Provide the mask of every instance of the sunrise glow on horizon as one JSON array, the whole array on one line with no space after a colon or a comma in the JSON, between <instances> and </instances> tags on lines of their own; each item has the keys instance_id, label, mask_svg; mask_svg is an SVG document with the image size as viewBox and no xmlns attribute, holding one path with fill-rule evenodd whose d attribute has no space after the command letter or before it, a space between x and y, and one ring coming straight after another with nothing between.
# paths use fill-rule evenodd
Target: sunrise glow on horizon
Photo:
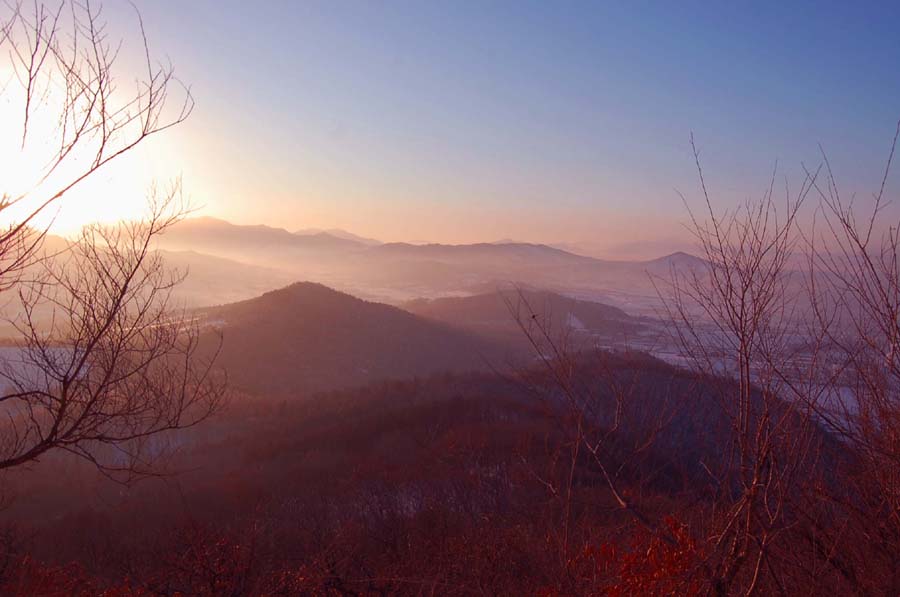
<instances>
[{"instance_id":1,"label":"sunrise glow on horizon","mask_svg":"<svg viewBox=\"0 0 900 597\"><path fill-rule=\"evenodd\" d=\"M588 241L627 253L627 245L646 241L672 247L684 242L682 204L676 190L690 197L699 191L688 139L695 133L712 189L722 201L732 205L763 192L776 159L785 179L799 181L803 164L816 163L823 145L847 188L865 196L876 182L900 107L900 83L892 73L900 52L894 35L874 36L897 7L851 10L838 4L788 8L775 4L743 9L689 5L647 13L624 7L577 4L556 10L540 5L375 6L363 3L274 4L263 10L248 2L138 2L156 59L170 60L197 100L197 110L186 123L106 169L53 214L58 232L69 234L85 223L140 217L147 185L180 176L195 213L247 224L266 224L290 229L339 228L387 241L484 242L503 238L539 242ZM105 14L120 31L136 29L132 7L110 3ZM3 148L4 164L16 164L15 148ZM23 169L14 165L6 179L14 187ZM125 44L123 54L136 65L135 48Z\"/></svg>"}]
</instances>

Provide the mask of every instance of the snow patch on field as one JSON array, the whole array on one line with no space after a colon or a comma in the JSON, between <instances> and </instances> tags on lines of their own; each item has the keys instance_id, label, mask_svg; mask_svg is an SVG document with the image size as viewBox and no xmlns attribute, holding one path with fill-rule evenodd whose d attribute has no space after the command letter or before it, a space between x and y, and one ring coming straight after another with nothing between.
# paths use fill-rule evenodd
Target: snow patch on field
<instances>
[{"instance_id":1,"label":"snow patch on field","mask_svg":"<svg viewBox=\"0 0 900 597\"><path fill-rule=\"evenodd\" d=\"M587 328L584 324L578 317L569 312L567 320L567 327L574 330L579 331L587 331Z\"/></svg>"}]
</instances>

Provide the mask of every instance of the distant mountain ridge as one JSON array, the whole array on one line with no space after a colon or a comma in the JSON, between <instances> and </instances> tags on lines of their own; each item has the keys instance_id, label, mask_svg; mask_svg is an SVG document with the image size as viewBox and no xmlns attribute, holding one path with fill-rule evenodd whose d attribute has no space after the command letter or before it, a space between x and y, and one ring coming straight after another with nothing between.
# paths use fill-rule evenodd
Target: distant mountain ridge
<instances>
[{"instance_id":1,"label":"distant mountain ridge","mask_svg":"<svg viewBox=\"0 0 900 597\"><path fill-rule=\"evenodd\" d=\"M681 266L700 267L707 266L708 262L701 258L682 251L677 252L644 262L649 266Z\"/></svg>"},{"instance_id":2,"label":"distant mountain ridge","mask_svg":"<svg viewBox=\"0 0 900 597\"><path fill-rule=\"evenodd\" d=\"M289 274L289 278L315 281L362 296L396 304L415 298L475 294L502 283L512 282L562 291L647 313L656 310L658 297L651 278L667 276L673 268L700 266L704 262L683 252L647 261L622 261L597 259L543 244L515 242L458 244L417 244L396 242L380 243L340 231L301 230L299 235L277 227L237 225L213 218L194 218L178 223L160 237L160 248L177 251L191 250L240 262L279 270Z\"/></svg>"},{"instance_id":3,"label":"distant mountain ridge","mask_svg":"<svg viewBox=\"0 0 900 597\"><path fill-rule=\"evenodd\" d=\"M324 248L337 249L358 248L365 247L363 243L347 238L343 238L324 232L309 234L295 234L281 228L264 225L237 225L220 219L209 217L187 218L178 223L164 233L160 240L163 246L175 244L188 246L229 247L252 245L259 246L279 246L298 249L320 249Z\"/></svg>"},{"instance_id":4,"label":"distant mountain ridge","mask_svg":"<svg viewBox=\"0 0 900 597\"><path fill-rule=\"evenodd\" d=\"M442 244L436 243L417 245L406 243L386 243L372 249L379 252L423 259L446 258L456 259L470 257L511 257L521 260L532 259L587 262L593 259L542 244L524 243L511 243Z\"/></svg>"},{"instance_id":5,"label":"distant mountain ridge","mask_svg":"<svg viewBox=\"0 0 900 597\"><path fill-rule=\"evenodd\" d=\"M354 241L361 244L373 246L383 244L382 241L357 235L348 231L336 228L328 229L309 228L295 231L294 234L301 236L311 236L325 234L341 239Z\"/></svg>"},{"instance_id":6,"label":"distant mountain ridge","mask_svg":"<svg viewBox=\"0 0 900 597\"><path fill-rule=\"evenodd\" d=\"M558 245L524 242L506 239L493 242L456 244L430 243L382 242L378 240L364 237L339 229L325 229L311 228L290 232L286 229L264 225L251 225L235 224L213 217L199 217L184 219L163 235L162 245L179 244L202 244L223 245L228 243L270 245L282 245L287 248L345 249L349 248L364 249L381 253L428 259L436 257L449 257L473 255L505 255L523 258L548 257L585 263L626 264L653 266L673 263L677 264L688 263L696 265L703 263L702 259L680 251L654 259L642 261L606 260L580 254Z\"/></svg>"}]
</instances>

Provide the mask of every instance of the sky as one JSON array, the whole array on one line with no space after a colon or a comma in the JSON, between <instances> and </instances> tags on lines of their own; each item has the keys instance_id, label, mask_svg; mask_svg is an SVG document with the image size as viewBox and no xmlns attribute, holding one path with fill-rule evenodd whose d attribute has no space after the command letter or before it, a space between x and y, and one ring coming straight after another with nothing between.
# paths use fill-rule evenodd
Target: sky
<instances>
[{"instance_id":1,"label":"sky","mask_svg":"<svg viewBox=\"0 0 900 597\"><path fill-rule=\"evenodd\" d=\"M689 136L694 133L714 200L724 208L763 194L777 159L780 177L799 187L804 165L818 165L824 147L843 189L866 196L877 187L900 111L900 4L829 2L679 3L473 2L241 2L233 0L137 0L154 56L171 59L180 78L190 85L198 106L189 120L133 156L130 183L180 175L198 213L241 223L261 223L293 229L337 227L385 240L488 241L504 238L542 242L592 242L609 247L680 242L686 215L678 190L692 202L700 198ZM133 43L137 28L129 3L106 0L111 33Z\"/></svg>"}]
</instances>

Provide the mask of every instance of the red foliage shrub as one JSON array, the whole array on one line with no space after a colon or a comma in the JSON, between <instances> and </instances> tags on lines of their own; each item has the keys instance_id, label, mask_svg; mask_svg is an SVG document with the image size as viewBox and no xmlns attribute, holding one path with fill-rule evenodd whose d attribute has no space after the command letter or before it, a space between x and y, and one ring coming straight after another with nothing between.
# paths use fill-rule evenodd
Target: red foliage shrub
<instances>
[{"instance_id":1,"label":"red foliage shrub","mask_svg":"<svg viewBox=\"0 0 900 597\"><path fill-rule=\"evenodd\" d=\"M629 538L621 544L609 541L596 545L587 544L578 552L570 563L570 570L576 571L578 590L584 594L608 597L637 597L681 595L685 596L698 595L702 589L693 574L699 561L700 550L685 525L670 517L666 517L664 523L666 528L653 532L641 527L636 527ZM544 597L554 597L563 593L559 589L545 588L537 593Z\"/></svg>"}]
</instances>

